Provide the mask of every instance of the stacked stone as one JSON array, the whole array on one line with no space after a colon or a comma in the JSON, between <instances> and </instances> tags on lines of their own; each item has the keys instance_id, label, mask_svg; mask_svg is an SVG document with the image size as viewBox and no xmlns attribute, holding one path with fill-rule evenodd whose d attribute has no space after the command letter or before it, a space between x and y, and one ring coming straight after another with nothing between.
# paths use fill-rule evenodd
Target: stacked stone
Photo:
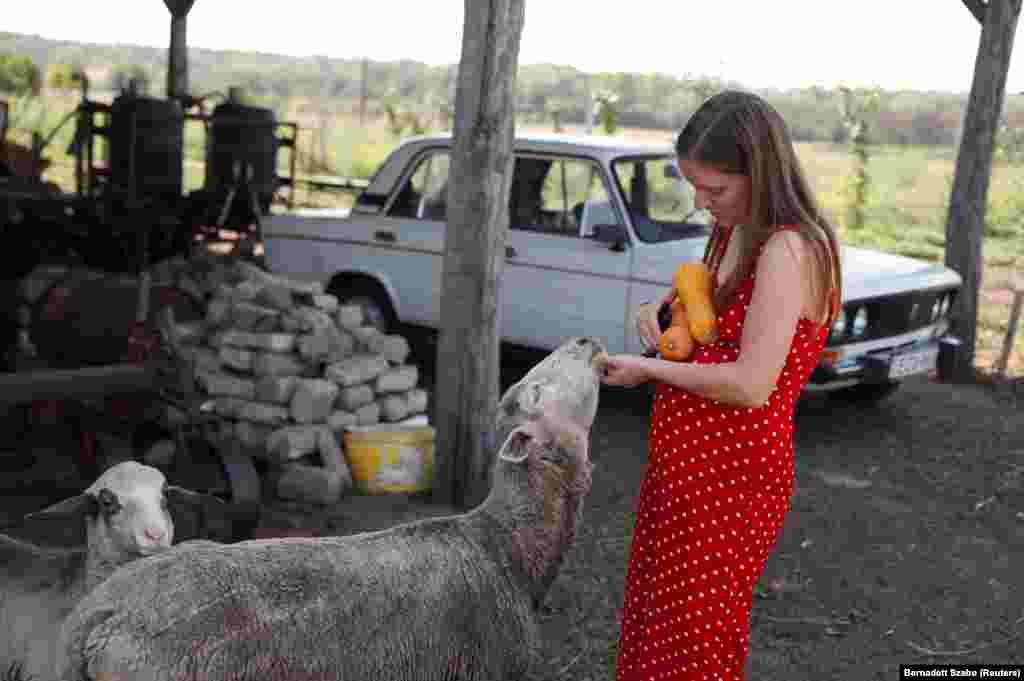
<instances>
[{"instance_id":1,"label":"stacked stone","mask_svg":"<svg viewBox=\"0 0 1024 681\"><path fill-rule=\"evenodd\" d=\"M399 335L386 335L365 324L359 306L339 306L337 298L324 292L318 283L295 282L239 262L240 282L218 284L204 322L178 325L178 335L195 367L197 382L211 398L211 408L226 420L248 452L271 463L274 488L280 498L327 504L336 503L352 486L351 474L340 446L346 427L398 422L426 412L428 394L417 386L420 377L416 366L407 363L410 349L407 339Z\"/></svg>"}]
</instances>

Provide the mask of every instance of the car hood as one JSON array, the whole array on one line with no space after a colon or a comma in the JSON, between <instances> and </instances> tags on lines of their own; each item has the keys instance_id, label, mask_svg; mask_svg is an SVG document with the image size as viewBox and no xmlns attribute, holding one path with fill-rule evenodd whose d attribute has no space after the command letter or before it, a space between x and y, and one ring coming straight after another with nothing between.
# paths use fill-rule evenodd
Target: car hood
<instances>
[{"instance_id":1,"label":"car hood","mask_svg":"<svg viewBox=\"0 0 1024 681\"><path fill-rule=\"evenodd\" d=\"M840 252L843 275L843 301L859 300L923 289L961 286L962 280L955 271L941 264L864 248L842 245ZM639 244L635 251L636 269L642 281L669 286L679 263L701 259L707 238L700 238L650 244Z\"/></svg>"}]
</instances>

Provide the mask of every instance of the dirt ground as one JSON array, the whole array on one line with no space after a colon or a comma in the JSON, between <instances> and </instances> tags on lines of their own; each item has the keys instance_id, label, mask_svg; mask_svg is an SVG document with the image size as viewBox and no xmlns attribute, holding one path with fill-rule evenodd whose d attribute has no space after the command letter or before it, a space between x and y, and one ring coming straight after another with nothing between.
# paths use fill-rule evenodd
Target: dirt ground
<instances>
[{"instance_id":1,"label":"dirt ground","mask_svg":"<svg viewBox=\"0 0 1024 681\"><path fill-rule=\"evenodd\" d=\"M920 662L1022 663L1024 655L1024 389L1013 394L982 386L952 386L923 379L909 382L882 404L864 407L818 398L801 401L797 415L797 489L786 525L755 594L747 679L762 681L865 681L897 679L899 664ZM547 679L611 680L634 508L645 461L649 392L605 388L590 447L596 465L592 489L584 507L585 522L543 609ZM403 498L347 499L335 510L280 504L264 508L262 526L306 529L321 534L345 534L448 511ZM43 503L37 492L4 484L0 508L10 518ZM502 365L503 390L541 355L519 352ZM60 453L53 450L43 466L51 477L63 477ZM429 386L433 381L429 347L417 358Z\"/></svg>"}]
</instances>

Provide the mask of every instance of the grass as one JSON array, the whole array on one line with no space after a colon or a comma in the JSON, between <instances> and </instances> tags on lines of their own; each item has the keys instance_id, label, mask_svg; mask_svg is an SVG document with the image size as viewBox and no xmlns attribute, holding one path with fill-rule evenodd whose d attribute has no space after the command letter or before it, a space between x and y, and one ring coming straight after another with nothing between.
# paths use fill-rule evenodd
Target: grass
<instances>
[{"instance_id":1,"label":"grass","mask_svg":"<svg viewBox=\"0 0 1024 681\"><path fill-rule=\"evenodd\" d=\"M870 183L866 226L855 232L845 227L846 183L853 164L847 148L829 143L798 143L796 151L823 208L839 228L846 243L938 262L944 259L946 215L956 155L953 147L905 147L889 146L872 148L869 164ZM1002 289L1004 282L1015 280L1018 287L1024 286L1020 273L1024 268L1024 165L996 164L991 178L984 250L985 268L979 318L978 367L990 366L999 353L1006 330L1012 298ZM329 112L325 143L320 140L321 115L316 102L295 97L284 110L285 119L299 124L298 159L299 174L330 173L347 177L369 177L403 135L412 133L408 127L397 135L384 116L371 116L361 124L356 114ZM12 116L17 127L9 133L16 143L29 144L31 127L47 134L77 103L77 97L69 95L16 103ZM67 191L73 190L72 159L65 154L74 126L66 125L47 149L46 156L54 163L45 175ZM185 191L203 186L203 142L201 125L189 122L186 133ZM296 199L300 205L345 207L351 204L353 195L298 189ZM622 128L617 135L631 139L672 143L673 131ZM1019 333L1009 363L1009 374L1024 374L1024 332ZM523 122L519 131L551 132L551 126ZM566 132L581 132L579 127L567 126ZM288 157L282 153L282 170ZM431 127L438 129L436 118Z\"/></svg>"}]
</instances>

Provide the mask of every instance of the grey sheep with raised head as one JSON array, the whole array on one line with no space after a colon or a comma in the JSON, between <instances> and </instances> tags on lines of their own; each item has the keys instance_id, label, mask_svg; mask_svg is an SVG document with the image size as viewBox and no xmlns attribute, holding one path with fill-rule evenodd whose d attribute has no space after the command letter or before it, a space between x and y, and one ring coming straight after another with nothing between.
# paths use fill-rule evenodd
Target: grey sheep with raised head
<instances>
[{"instance_id":1,"label":"grey sheep with raised head","mask_svg":"<svg viewBox=\"0 0 1024 681\"><path fill-rule=\"evenodd\" d=\"M324 680L424 681L450 679L494 681L525 678L536 665L540 633L535 613L573 540L583 499L590 486L589 432L596 412L603 347L587 338L568 340L503 397L500 424L509 430L494 460L492 489L483 504L465 514L422 520L381 531L343 537L269 539L214 546L182 546L123 568L82 600L63 626L58 680L212 681L281 678L314 678Z\"/></svg>"},{"instance_id":2,"label":"grey sheep with raised head","mask_svg":"<svg viewBox=\"0 0 1024 681\"><path fill-rule=\"evenodd\" d=\"M0 534L0 633L0 672L8 679L47 681L53 678L57 642L62 621L82 597L124 564L169 549L174 539L174 523L168 511L168 498L190 505L201 504L216 498L168 485L164 476L158 469L129 460L108 468L83 492L30 515L25 518L52 518L69 522L84 522L86 546L73 548L47 547Z\"/></svg>"}]
</instances>

